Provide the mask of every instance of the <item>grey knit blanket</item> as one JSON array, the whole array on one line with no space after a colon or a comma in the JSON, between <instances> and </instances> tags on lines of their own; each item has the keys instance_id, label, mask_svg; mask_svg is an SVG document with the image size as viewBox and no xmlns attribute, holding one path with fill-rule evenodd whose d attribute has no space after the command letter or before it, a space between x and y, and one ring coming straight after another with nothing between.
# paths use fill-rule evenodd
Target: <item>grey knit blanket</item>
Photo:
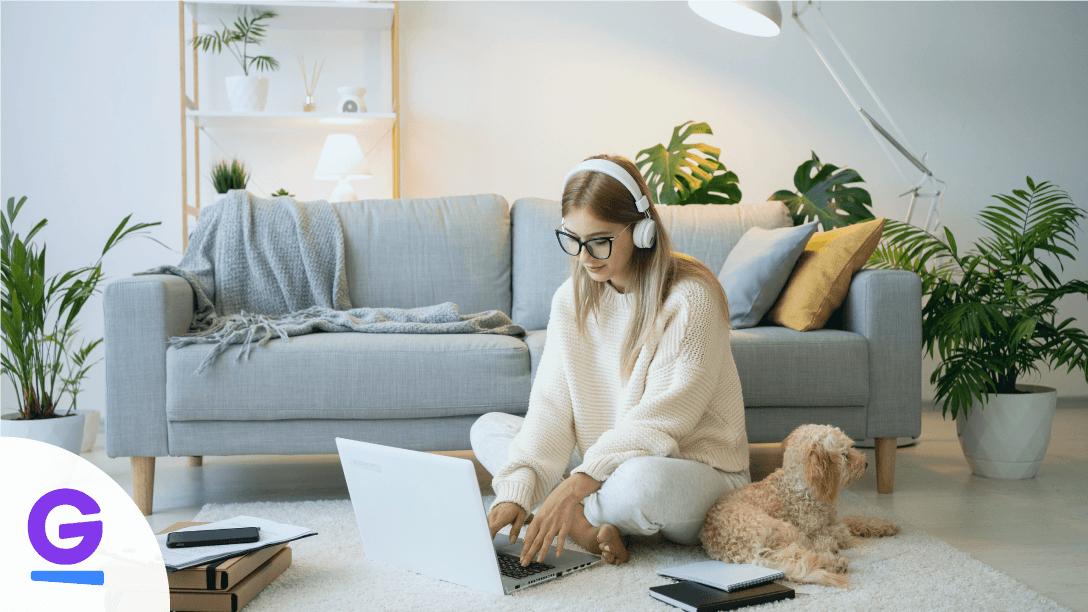
<instances>
[{"instance_id":1,"label":"grey knit blanket","mask_svg":"<svg viewBox=\"0 0 1088 612\"><path fill-rule=\"evenodd\" d=\"M290 336L320 332L419 333L489 333L524 337L526 331L498 309L462 316L453 302L411 309L389 308L352 308L347 287L343 234L338 215L326 200L299 202L289 197L259 198L244 190L232 190L226 198L202 211L178 266L162 266L134 274L174 274L189 281L196 299L194 317L187 335L169 338L170 346L181 347L197 343L215 344L194 372L201 373L231 344L245 344L235 360L248 359L255 336L260 347L275 336L288 343Z\"/></svg>"}]
</instances>

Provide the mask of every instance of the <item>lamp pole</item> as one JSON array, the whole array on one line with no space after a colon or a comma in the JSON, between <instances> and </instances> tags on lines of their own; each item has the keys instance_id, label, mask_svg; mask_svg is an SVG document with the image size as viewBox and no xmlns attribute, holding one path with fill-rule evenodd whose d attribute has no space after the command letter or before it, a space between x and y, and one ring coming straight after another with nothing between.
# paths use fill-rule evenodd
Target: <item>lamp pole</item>
<instances>
[{"instance_id":1,"label":"lamp pole","mask_svg":"<svg viewBox=\"0 0 1088 612\"><path fill-rule=\"evenodd\" d=\"M902 177L907 183L911 183L901 164L888 147L889 142L922 173L921 179L909 190L899 195L899 198L911 193L911 199L904 222L911 223L915 203L918 198L932 198L923 228L933 234L940 225L943 208L943 198L946 191L946 183L936 178L923 162L929 156L927 151L920 160L910 152L907 140L884 105L832 30L819 9L811 0L800 2L793 0L792 5L792 16L795 21L865 124ZM874 119L858 104L823 53L799 17L811 7L814 9L813 13L824 27L853 70L889 121L899 138L895 138ZM929 187L930 192L922 193L923 186Z\"/></svg>"}]
</instances>

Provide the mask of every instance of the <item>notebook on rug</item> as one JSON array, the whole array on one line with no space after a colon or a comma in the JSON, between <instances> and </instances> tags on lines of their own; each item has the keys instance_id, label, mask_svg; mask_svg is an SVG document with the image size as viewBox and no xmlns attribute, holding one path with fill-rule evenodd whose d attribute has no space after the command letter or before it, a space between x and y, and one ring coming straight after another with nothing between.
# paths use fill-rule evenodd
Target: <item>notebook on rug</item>
<instances>
[{"instance_id":1,"label":"notebook on rug","mask_svg":"<svg viewBox=\"0 0 1088 612\"><path fill-rule=\"evenodd\" d=\"M657 574L675 579L695 582L728 592L768 583L786 577L783 572L752 564L727 563L722 561L708 560L671 568L662 568L657 570Z\"/></svg>"},{"instance_id":2,"label":"notebook on rug","mask_svg":"<svg viewBox=\"0 0 1088 612\"><path fill-rule=\"evenodd\" d=\"M689 612L719 612L786 599L795 599L795 590L776 583L768 584L727 592L690 581L682 581L672 584L650 587L650 596L659 600Z\"/></svg>"}]
</instances>

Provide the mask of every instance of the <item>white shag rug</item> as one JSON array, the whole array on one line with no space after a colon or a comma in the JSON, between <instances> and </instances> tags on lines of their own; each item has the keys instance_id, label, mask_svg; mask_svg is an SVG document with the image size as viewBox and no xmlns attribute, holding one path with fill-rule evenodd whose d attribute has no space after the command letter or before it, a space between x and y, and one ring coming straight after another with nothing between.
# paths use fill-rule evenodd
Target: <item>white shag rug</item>
<instances>
[{"instance_id":1,"label":"white shag rug","mask_svg":"<svg viewBox=\"0 0 1088 612\"><path fill-rule=\"evenodd\" d=\"M601 564L508 596L497 596L366 559L350 500L328 500L311 502L206 504L193 521L216 521L243 514L315 529L319 535L292 542L293 562L287 570L245 607L246 612L321 610L443 610L560 612L564 610L669 612L677 609L650 597L648 588L673 582L656 574L656 569L709 559L703 548L680 546L658 537L631 539L631 561L619 567ZM796 591L796 598L745 608L752 610L794 610L840 612L849 610L942 611L1066 611L1070 610L950 545L923 532L845 489L839 495L839 515L857 514L892 519L902 527L894 537L866 540L858 547L839 552L852 560L848 572L852 584L846 589L781 581ZM484 508L494 497L483 497ZM568 539L567 548L579 549Z\"/></svg>"}]
</instances>

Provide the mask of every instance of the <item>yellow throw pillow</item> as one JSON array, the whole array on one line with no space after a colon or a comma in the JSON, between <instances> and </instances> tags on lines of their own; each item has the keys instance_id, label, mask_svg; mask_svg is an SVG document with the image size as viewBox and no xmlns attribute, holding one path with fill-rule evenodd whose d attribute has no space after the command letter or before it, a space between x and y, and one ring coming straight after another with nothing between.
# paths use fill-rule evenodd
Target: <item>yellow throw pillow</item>
<instances>
[{"instance_id":1,"label":"yellow throw pillow","mask_svg":"<svg viewBox=\"0 0 1088 612\"><path fill-rule=\"evenodd\" d=\"M807 331L822 328L836 309L843 303L854 273L861 269L875 250L882 235L885 218L878 218L873 220L843 227L813 235L797 262L784 288L766 317L773 323L799 331Z\"/></svg>"}]
</instances>

